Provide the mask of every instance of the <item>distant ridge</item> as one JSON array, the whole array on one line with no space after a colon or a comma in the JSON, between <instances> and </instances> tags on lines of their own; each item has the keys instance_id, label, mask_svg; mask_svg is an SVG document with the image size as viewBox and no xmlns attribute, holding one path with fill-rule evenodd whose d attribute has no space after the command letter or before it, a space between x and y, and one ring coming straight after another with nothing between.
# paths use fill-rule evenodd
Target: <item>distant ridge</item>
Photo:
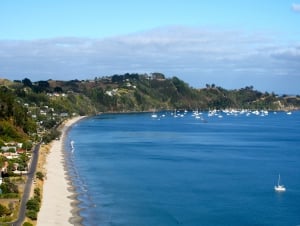
<instances>
[{"instance_id":1,"label":"distant ridge","mask_svg":"<svg viewBox=\"0 0 300 226\"><path fill-rule=\"evenodd\" d=\"M9 87L18 99L24 102L36 101L38 105L42 98L49 107L53 104L59 104L64 112L83 114L93 114L99 112L111 112L144 111L171 109L188 109L192 110L197 109L205 110L212 109L241 109L292 110L299 109L300 105L300 96L278 95L274 93L262 92L256 90L251 86L232 90L228 90L213 84L206 84L205 88L198 89L190 87L188 84L176 77L167 78L161 73L142 74L132 73L100 77L96 77L92 80L76 80L64 81L52 80L31 82L27 77L20 81L11 81L4 79L0 79L0 85ZM59 94L67 96L65 98L54 98ZM85 107L81 106L83 101ZM34 96L38 97L33 99Z\"/></svg>"}]
</instances>

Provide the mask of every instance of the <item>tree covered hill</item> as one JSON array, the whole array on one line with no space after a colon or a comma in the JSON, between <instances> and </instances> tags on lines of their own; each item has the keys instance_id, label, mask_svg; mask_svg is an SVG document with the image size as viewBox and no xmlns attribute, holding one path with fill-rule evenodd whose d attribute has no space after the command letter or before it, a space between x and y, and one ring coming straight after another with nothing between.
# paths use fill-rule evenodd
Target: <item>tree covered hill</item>
<instances>
[{"instance_id":1,"label":"tree covered hill","mask_svg":"<svg viewBox=\"0 0 300 226\"><path fill-rule=\"evenodd\" d=\"M233 90L227 90L221 87L207 84L205 88L199 89L192 88L188 84L176 77L166 78L162 73L142 74L131 74L127 73L122 75L116 75L96 78L93 80L85 80L57 81L53 80L32 82L27 78L21 81L14 81L9 86L14 92L18 98L25 102L32 102L40 105L43 103L56 108L61 112L76 112L80 114L90 114L98 112L116 111L120 112L125 111L144 111L166 109L217 109L234 108L275 110L298 109L300 105L300 100L299 96L294 97L288 96L279 96L273 93L261 92L256 90L251 86ZM65 98L53 98L53 94L65 94Z\"/></svg>"},{"instance_id":2,"label":"tree covered hill","mask_svg":"<svg viewBox=\"0 0 300 226\"><path fill-rule=\"evenodd\" d=\"M96 114L100 112L119 112L182 109L193 110L224 109L277 110L292 110L300 108L300 96L279 96L273 93L261 92L256 90L251 86L233 90L227 90L212 84L207 84L205 88L197 89L192 87L177 77L167 78L161 73L143 74L127 73L122 75L116 75L101 77L97 77L92 80L78 80L62 81L52 80L32 82L28 77L20 81L12 81L5 79L0 79L0 137L7 140L12 139L18 140L23 139L25 135L32 134L42 124L44 129L52 128L63 117L67 117L74 114L81 115L89 115ZM8 136L7 139L3 136Z\"/></svg>"},{"instance_id":3,"label":"tree covered hill","mask_svg":"<svg viewBox=\"0 0 300 226\"><path fill-rule=\"evenodd\" d=\"M26 109L22 105L17 99L15 93L10 89L5 86L0 86L0 142L0 146L3 141L8 141L12 140L17 141L26 141L28 138L28 134L36 132L36 125L34 121L29 117L28 117Z\"/></svg>"},{"instance_id":4,"label":"tree covered hill","mask_svg":"<svg viewBox=\"0 0 300 226\"><path fill-rule=\"evenodd\" d=\"M210 85L207 84L205 88L199 89L193 88L183 81L176 77L166 78L162 73L142 74L127 74L95 78L94 80L87 80L81 81L77 80L65 81L56 81L52 80L36 82L33 89L43 93L48 92L52 93L56 92L77 95L81 95L81 98L88 98L90 107L81 114L91 113L91 111L101 112L114 111L120 112L125 111L143 111L167 109L199 109L203 110L233 108L276 110L298 109L300 105L300 100L299 96L295 97L287 96L279 96L273 93L261 92L256 90L251 86L233 90L227 90L214 84Z\"/></svg>"}]
</instances>

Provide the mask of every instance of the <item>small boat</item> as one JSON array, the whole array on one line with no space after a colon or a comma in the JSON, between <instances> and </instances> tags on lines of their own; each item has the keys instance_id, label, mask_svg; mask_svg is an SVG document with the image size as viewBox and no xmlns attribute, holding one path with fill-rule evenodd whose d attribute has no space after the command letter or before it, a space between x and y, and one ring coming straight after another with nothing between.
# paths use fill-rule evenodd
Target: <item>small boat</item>
<instances>
[{"instance_id":1,"label":"small boat","mask_svg":"<svg viewBox=\"0 0 300 226\"><path fill-rule=\"evenodd\" d=\"M286 187L285 189L284 185L280 185L280 174L279 174L277 186L275 185L274 187L275 191L282 192L286 191Z\"/></svg>"},{"instance_id":2,"label":"small boat","mask_svg":"<svg viewBox=\"0 0 300 226\"><path fill-rule=\"evenodd\" d=\"M153 118L157 118L158 116L158 115L154 113L150 116Z\"/></svg>"},{"instance_id":3,"label":"small boat","mask_svg":"<svg viewBox=\"0 0 300 226\"><path fill-rule=\"evenodd\" d=\"M151 115L151 118L157 118L158 116L158 114L157 114L155 109L154 109Z\"/></svg>"}]
</instances>

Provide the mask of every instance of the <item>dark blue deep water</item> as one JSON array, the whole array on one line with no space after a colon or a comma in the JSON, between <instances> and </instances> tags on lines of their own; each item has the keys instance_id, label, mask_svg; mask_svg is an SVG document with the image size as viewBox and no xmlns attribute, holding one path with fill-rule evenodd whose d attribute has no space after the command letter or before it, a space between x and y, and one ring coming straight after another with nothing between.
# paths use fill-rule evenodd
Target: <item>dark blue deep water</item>
<instances>
[{"instance_id":1,"label":"dark blue deep water","mask_svg":"<svg viewBox=\"0 0 300 226\"><path fill-rule=\"evenodd\" d=\"M65 145L70 167L70 173L76 186L84 225L117 226L171 226L175 225L194 226L216 226L220 225L237 226L300 226L300 112L293 112L290 116L284 112L270 112L266 115L245 114L228 115L222 113L209 117L207 112L202 113L201 119L197 119L189 112L176 117L170 112L159 112L157 118L151 117L151 113L127 114L104 114L83 120L74 125L69 132ZM281 181L288 190L282 193L275 192L274 187L280 173ZM74 151L70 149L70 140L74 141Z\"/></svg>"}]
</instances>

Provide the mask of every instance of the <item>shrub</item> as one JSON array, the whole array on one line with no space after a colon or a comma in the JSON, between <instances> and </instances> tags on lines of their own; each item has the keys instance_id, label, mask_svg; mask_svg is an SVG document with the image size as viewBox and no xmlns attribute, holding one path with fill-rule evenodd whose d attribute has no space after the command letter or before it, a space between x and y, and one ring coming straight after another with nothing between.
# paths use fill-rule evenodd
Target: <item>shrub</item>
<instances>
[{"instance_id":1,"label":"shrub","mask_svg":"<svg viewBox=\"0 0 300 226\"><path fill-rule=\"evenodd\" d=\"M12 212L5 206L0 204L0 217L5 216L10 214Z\"/></svg>"},{"instance_id":2,"label":"shrub","mask_svg":"<svg viewBox=\"0 0 300 226\"><path fill-rule=\"evenodd\" d=\"M36 196L40 197L41 193L40 195L40 188L35 188L34 191L35 196Z\"/></svg>"},{"instance_id":3,"label":"shrub","mask_svg":"<svg viewBox=\"0 0 300 226\"><path fill-rule=\"evenodd\" d=\"M34 210L27 210L26 212L26 216L32 220L37 220L37 212Z\"/></svg>"},{"instance_id":4,"label":"shrub","mask_svg":"<svg viewBox=\"0 0 300 226\"><path fill-rule=\"evenodd\" d=\"M38 171L37 173L36 171L36 176L38 179L43 181L44 176L42 172Z\"/></svg>"},{"instance_id":5,"label":"shrub","mask_svg":"<svg viewBox=\"0 0 300 226\"><path fill-rule=\"evenodd\" d=\"M46 143L48 143L55 139L55 138L60 137L61 133L61 132L55 129L51 129L53 130L49 130L51 131L43 137L43 141Z\"/></svg>"},{"instance_id":6,"label":"shrub","mask_svg":"<svg viewBox=\"0 0 300 226\"><path fill-rule=\"evenodd\" d=\"M14 193L7 193L5 194L0 194L0 198L7 199L12 199L17 198L20 196L18 194Z\"/></svg>"},{"instance_id":7,"label":"shrub","mask_svg":"<svg viewBox=\"0 0 300 226\"><path fill-rule=\"evenodd\" d=\"M40 203L37 199L33 198L32 198L28 200L26 204L27 211L28 210L35 210L33 211L38 212L40 207Z\"/></svg>"},{"instance_id":8,"label":"shrub","mask_svg":"<svg viewBox=\"0 0 300 226\"><path fill-rule=\"evenodd\" d=\"M23 225L24 226L32 226L34 225L28 222L24 222Z\"/></svg>"}]
</instances>

